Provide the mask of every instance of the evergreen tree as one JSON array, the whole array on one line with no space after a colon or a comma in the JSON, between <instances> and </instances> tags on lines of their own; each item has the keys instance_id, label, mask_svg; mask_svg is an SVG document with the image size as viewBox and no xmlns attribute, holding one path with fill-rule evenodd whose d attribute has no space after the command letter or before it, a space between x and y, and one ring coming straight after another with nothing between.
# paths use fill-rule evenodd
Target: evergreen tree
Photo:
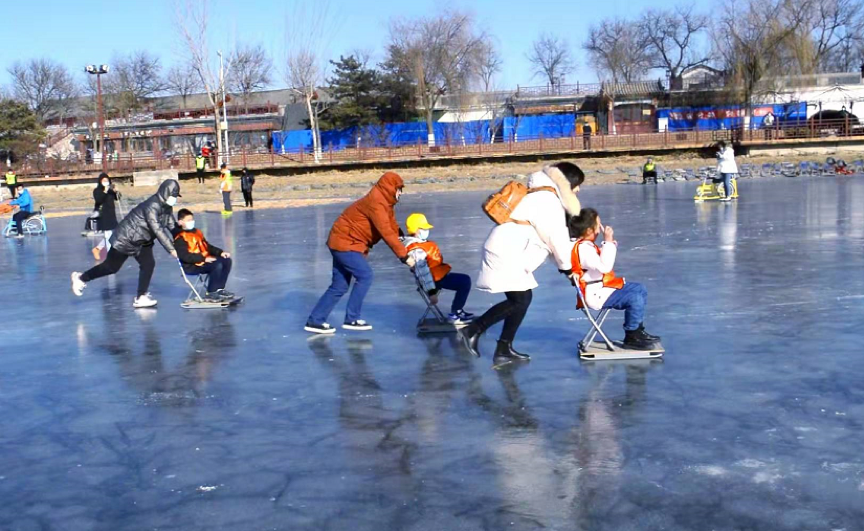
<instances>
[{"instance_id":1,"label":"evergreen tree","mask_svg":"<svg viewBox=\"0 0 864 531\"><path fill-rule=\"evenodd\" d=\"M321 119L322 129L340 129L350 127L371 125L379 123L378 111L380 100L379 75L376 70L367 68L352 55L348 57L340 57L339 61L330 61L334 68L334 77L328 80L330 93L337 103L329 108Z\"/></svg>"},{"instance_id":2,"label":"evergreen tree","mask_svg":"<svg viewBox=\"0 0 864 531\"><path fill-rule=\"evenodd\" d=\"M37 116L33 113L25 103L10 99L0 98L0 151L7 153L12 151L19 159L38 150L39 142L45 137L45 131L39 123Z\"/></svg>"}]
</instances>

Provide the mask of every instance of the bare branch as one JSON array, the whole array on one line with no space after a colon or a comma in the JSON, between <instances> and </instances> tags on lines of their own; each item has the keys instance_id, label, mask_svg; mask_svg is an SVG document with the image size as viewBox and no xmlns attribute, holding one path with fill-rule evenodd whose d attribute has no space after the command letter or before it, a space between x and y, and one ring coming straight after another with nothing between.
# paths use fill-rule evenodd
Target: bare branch
<instances>
[{"instance_id":1,"label":"bare branch","mask_svg":"<svg viewBox=\"0 0 864 531\"><path fill-rule=\"evenodd\" d=\"M643 77L651 67L647 49L647 43L641 32L637 23L618 18L602 20L598 25L591 26L588 37L583 44L583 48L588 54L592 65L596 71L599 79L617 82L633 82Z\"/></svg>"},{"instance_id":2,"label":"bare branch","mask_svg":"<svg viewBox=\"0 0 864 531\"><path fill-rule=\"evenodd\" d=\"M545 34L532 43L532 48L527 57L533 68L534 75L544 77L550 86L560 84L563 78L575 69L575 62L567 41L551 34Z\"/></svg>"},{"instance_id":3,"label":"bare branch","mask_svg":"<svg viewBox=\"0 0 864 531\"><path fill-rule=\"evenodd\" d=\"M40 121L44 121L49 113L53 112L62 115L69 111L72 99L78 95L79 89L73 78L65 67L49 59L42 58L23 63L16 62L7 70L12 78L12 93L17 98L27 104Z\"/></svg>"},{"instance_id":4,"label":"bare branch","mask_svg":"<svg viewBox=\"0 0 864 531\"><path fill-rule=\"evenodd\" d=\"M696 13L691 6L680 6L672 9L660 10L649 10L643 13L640 22L640 31L649 48L648 55L651 68L663 69L669 72L671 81L677 79L683 71L694 66L705 64L709 58L707 54L701 54L695 50L697 37L708 29L708 16Z\"/></svg>"},{"instance_id":5,"label":"bare branch","mask_svg":"<svg viewBox=\"0 0 864 531\"><path fill-rule=\"evenodd\" d=\"M271 82L272 60L264 48L260 44L252 46L240 44L230 55L228 61L229 69L231 73L228 82L230 91L241 95L247 112L249 99L252 93L266 88Z\"/></svg>"}]
</instances>

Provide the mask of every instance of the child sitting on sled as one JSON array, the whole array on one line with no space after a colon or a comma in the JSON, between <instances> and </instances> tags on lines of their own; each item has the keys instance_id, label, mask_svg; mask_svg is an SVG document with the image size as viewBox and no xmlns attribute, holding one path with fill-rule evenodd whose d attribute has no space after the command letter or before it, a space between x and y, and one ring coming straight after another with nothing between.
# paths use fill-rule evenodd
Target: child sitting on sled
<instances>
[{"instance_id":1,"label":"child sitting on sled","mask_svg":"<svg viewBox=\"0 0 864 531\"><path fill-rule=\"evenodd\" d=\"M175 233L175 239L174 243L178 258L187 274L209 274L205 299L212 301L222 301L234 299L234 294L224 290L232 266L232 262L230 254L209 243L205 238L200 229L195 228L194 214L186 208L178 210L178 223Z\"/></svg>"},{"instance_id":2,"label":"child sitting on sled","mask_svg":"<svg viewBox=\"0 0 864 531\"><path fill-rule=\"evenodd\" d=\"M426 290L433 302L437 301L437 293L442 289L456 291L447 320L455 324L469 323L475 316L464 311L464 307L471 289L472 281L469 275L451 272L451 266L443 262L441 251L436 243L428 240L429 232L433 227L422 213L413 213L406 219L406 226L409 236L403 239L403 243L408 251L409 255L413 257L416 263L414 271L424 290Z\"/></svg>"},{"instance_id":3,"label":"child sitting on sled","mask_svg":"<svg viewBox=\"0 0 864 531\"><path fill-rule=\"evenodd\" d=\"M647 350L652 348L660 341L659 337L647 333L643 325L643 320L647 296L647 292L643 285L633 282L625 282L624 278L616 277L613 269L617 253L617 244L612 227L602 225L598 212L591 208L583 208L578 216L572 217L569 222L570 235L577 240L572 251L572 272L571 279L581 292L589 308L596 310L611 308L625 311L624 330L625 330L624 347L639 350ZM595 241L602 232L603 236L602 247L598 247Z\"/></svg>"}]
</instances>

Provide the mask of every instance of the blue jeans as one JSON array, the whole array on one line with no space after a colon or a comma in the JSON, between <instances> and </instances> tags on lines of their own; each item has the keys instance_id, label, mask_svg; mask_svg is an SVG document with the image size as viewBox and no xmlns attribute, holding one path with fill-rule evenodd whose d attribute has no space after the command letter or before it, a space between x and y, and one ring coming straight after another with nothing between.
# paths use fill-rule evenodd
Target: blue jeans
<instances>
[{"instance_id":1,"label":"blue jeans","mask_svg":"<svg viewBox=\"0 0 864 531\"><path fill-rule=\"evenodd\" d=\"M209 274L208 280L207 292L212 293L220 289L224 289L232 266L232 260L229 258L224 258L219 256L215 262L205 263L201 266L193 265L185 265L184 269L187 273L196 274Z\"/></svg>"},{"instance_id":2,"label":"blue jeans","mask_svg":"<svg viewBox=\"0 0 864 531\"><path fill-rule=\"evenodd\" d=\"M471 289L472 283L470 276L463 274L450 272L438 281L436 283L436 287L439 289L451 290L456 292L451 307L451 313L455 313L461 310L463 310Z\"/></svg>"},{"instance_id":3,"label":"blue jeans","mask_svg":"<svg viewBox=\"0 0 864 531\"><path fill-rule=\"evenodd\" d=\"M726 173L721 174L724 185L725 195L727 198L731 198L733 194L732 179L735 174Z\"/></svg>"},{"instance_id":4,"label":"blue jeans","mask_svg":"<svg viewBox=\"0 0 864 531\"><path fill-rule=\"evenodd\" d=\"M319 325L325 322L340 299L348 290L352 277L356 280L348 301L345 318L345 322L350 322L360 319L363 301L373 281L373 272L364 255L358 252L351 251L345 252L331 250L333 260L332 279L331 284L319 300L309 316L309 322Z\"/></svg>"},{"instance_id":5,"label":"blue jeans","mask_svg":"<svg viewBox=\"0 0 864 531\"><path fill-rule=\"evenodd\" d=\"M632 331L638 329L644 319L644 311L647 300L647 291L642 284L627 282L622 288L614 291L604 304L602 308L610 308L625 311L624 327L625 331Z\"/></svg>"}]
</instances>

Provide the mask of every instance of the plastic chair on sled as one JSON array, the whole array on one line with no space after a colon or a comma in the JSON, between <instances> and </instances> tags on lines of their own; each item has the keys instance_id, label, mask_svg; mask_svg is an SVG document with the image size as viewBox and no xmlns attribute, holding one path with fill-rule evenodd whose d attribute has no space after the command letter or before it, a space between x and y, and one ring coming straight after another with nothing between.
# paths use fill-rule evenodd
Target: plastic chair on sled
<instances>
[{"instance_id":1,"label":"plastic chair on sled","mask_svg":"<svg viewBox=\"0 0 864 531\"><path fill-rule=\"evenodd\" d=\"M29 235L35 235L42 234L47 232L47 224L44 215L45 206L41 206L39 211L31 214L30 216L23 221L23 233ZM17 233L16 226L14 219L11 216L3 231L3 237L9 237L14 235Z\"/></svg>"},{"instance_id":2,"label":"plastic chair on sled","mask_svg":"<svg viewBox=\"0 0 864 531\"><path fill-rule=\"evenodd\" d=\"M578 344L580 359L593 361L602 360L654 359L662 358L665 350L658 341L656 348L651 350L635 350L624 347L622 341L613 341L603 332L602 327L612 308L600 309L596 316L592 314L592 310L588 308L581 289L576 288L578 299L582 310L591 326L589 330ZM598 334L603 341L594 341Z\"/></svg>"},{"instance_id":3,"label":"plastic chair on sled","mask_svg":"<svg viewBox=\"0 0 864 531\"><path fill-rule=\"evenodd\" d=\"M453 323L449 321L445 315L431 299L427 292L423 288L419 279L415 275L415 279L417 286L417 290L426 305L426 309L417 324L417 334L453 333L469 323Z\"/></svg>"}]
</instances>

